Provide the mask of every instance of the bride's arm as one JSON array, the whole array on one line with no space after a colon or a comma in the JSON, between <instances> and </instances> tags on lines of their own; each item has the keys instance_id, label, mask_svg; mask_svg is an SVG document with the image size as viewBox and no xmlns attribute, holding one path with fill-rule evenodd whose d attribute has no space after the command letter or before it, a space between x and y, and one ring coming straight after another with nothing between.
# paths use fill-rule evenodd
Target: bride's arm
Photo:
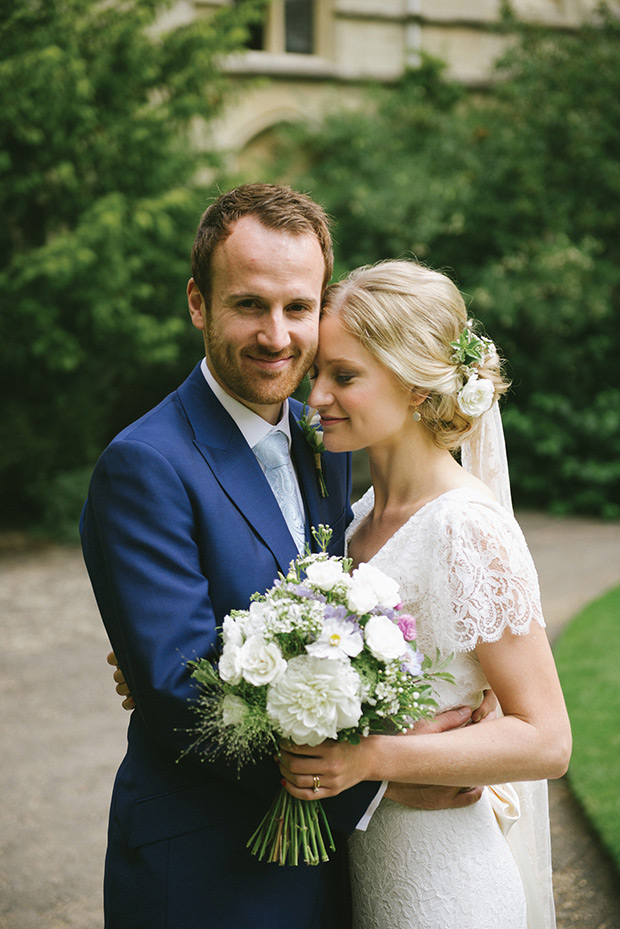
<instances>
[{"instance_id":1,"label":"bride's arm","mask_svg":"<svg viewBox=\"0 0 620 929\"><path fill-rule=\"evenodd\" d=\"M483 670L500 703L504 717L438 734L418 734L403 737L371 736L356 746L345 743L325 743L315 748L290 746L284 758L283 770L287 789L295 796L318 799L338 793L361 780L383 780L404 784L439 784L463 787L526 780L561 777L567 769L571 747L570 725L546 632L534 621L526 635L516 635L507 630L498 642L478 644L476 651ZM312 791L314 776L320 776L319 792Z\"/></svg>"}]
</instances>

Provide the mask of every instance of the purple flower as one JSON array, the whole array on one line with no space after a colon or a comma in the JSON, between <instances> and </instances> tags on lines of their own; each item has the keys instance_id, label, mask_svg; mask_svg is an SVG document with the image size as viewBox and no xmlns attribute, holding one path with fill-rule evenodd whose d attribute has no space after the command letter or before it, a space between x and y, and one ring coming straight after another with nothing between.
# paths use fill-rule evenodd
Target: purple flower
<instances>
[{"instance_id":1,"label":"purple flower","mask_svg":"<svg viewBox=\"0 0 620 929\"><path fill-rule=\"evenodd\" d=\"M422 665L424 656L419 652L415 652L410 649L409 650L405 661L401 663L401 671L409 674L417 678L422 672Z\"/></svg>"},{"instance_id":2,"label":"purple flower","mask_svg":"<svg viewBox=\"0 0 620 929\"><path fill-rule=\"evenodd\" d=\"M325 619L335 619L342 620L347 619L348 610L344 605L326 604L324 614ZM350 622L354 621L353 617L350 617Z\"/></svg>"},{"instance_id":3,"label":"purple flower","mask_svg":"<svg viewBox=\"0 0 620 929\"><path fill-rule=\"evenodd\" d=\"M327 599L324 595L319 593L311 588L302 584L288 584L286 589L293 595L303 599L326 603Z\"/></svg>"}]
</instances>

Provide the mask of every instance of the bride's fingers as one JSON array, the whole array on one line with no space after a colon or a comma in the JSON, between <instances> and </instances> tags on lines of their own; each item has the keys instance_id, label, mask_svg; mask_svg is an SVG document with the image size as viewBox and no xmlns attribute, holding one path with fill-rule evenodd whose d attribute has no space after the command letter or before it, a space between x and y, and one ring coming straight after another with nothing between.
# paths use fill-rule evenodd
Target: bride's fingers
<instances>
[{"instance_id":1,"label":"bride's fingers","mask_svg":"<svg viewBox=\"0 0 620 929\"><path fill-rule=\"evenodd\" d=\"M307 778L299 779L301 783L297 783L284 778L282 784L289 794L304 801L325 799L340 792L336 789L331 788L329 784L325 785L319 781L319 786L317 787L312 779L309 784Z\"/></svg>"},{"instance_id":2,"label":"bride's fingers","mask_svg":"<svg viewBox=\"0 0 620 929\"><path fill-rule=\"evenodd\" d=\"M285 749L281 749L280 754L281 765L285 765L286 769L297 774L311 774L321 767L319 763L321 759L304 755L295 754Z\"/></svg>"},{"instance_id":3,"label":"bride's fingers","mask_svg":"<svg viewBox=\"0 0 620 929\"><path fill-rule=\"evenodd\" d=\"M328 743L324 742L316 746L298 745L290 741L283 739L280 743L280 749L289 753L289 754L306 757L313 758L321 757L324 753L324 748Z\"/></svg>"}]
</instances>

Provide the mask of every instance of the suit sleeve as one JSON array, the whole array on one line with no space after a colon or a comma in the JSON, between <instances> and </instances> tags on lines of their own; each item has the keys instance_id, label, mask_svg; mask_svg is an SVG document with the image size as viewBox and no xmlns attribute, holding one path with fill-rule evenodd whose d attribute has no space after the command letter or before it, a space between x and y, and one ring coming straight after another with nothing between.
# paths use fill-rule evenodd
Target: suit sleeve
<instances>
[{"instance_id":1,"label":"suit sleeve","mask_svg":"<svg viewBox=\"0 0 620 929\"><path fill-rule=\"evenodd\" d=\"M197 693L186 663L197 657L215 657L217 642L217 624L209 594L209 582L202 570L191 498L174 468L162 454L145 443L124 441L111 444L95 468L82 520L82 542L85 559L99 608L111 643L135 700L138 713L149 736L178 758L192 743L195 718L190 706ZM217 758L204 767L206 776L223 776L262 796L272 797L280 775L271 758L239 773L236 767Z\"/></svg>"}]
</instances>

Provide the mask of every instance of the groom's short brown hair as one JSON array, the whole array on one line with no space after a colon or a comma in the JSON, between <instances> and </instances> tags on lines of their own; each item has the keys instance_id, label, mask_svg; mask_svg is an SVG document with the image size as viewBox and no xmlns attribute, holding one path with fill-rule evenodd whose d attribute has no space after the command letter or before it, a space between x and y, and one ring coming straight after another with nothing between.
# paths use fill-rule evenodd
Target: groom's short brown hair
<instances>
[{"instance_id":1,"label":"groom's short brown hair","mask_svg":"<svg viewBox=\"0 0 620 929\"><path fill-rule=\"evenodd\" d=\"M229 235L235 222L243 216L253 215L267 228L285 231L293 235L314 234L318 239L325 262L323 289L329 284L333 270L333 251L328 217L323 208L308 196L287 186L259 183L241 185L219 196L203 213L197 231L191 255L192 276L205 301L209 305L211 289L211 263L215 247Z\"/></svg>"}]
</instances>

